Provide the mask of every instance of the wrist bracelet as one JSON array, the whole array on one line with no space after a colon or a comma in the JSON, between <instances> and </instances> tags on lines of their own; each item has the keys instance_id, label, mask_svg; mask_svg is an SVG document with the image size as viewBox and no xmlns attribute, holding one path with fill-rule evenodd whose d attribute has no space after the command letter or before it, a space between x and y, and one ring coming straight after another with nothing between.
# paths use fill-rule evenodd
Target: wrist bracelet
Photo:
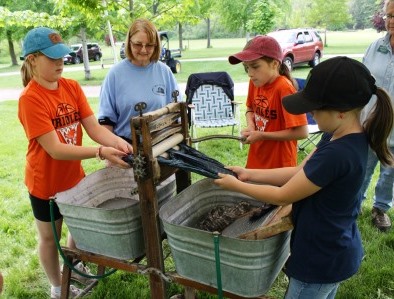
<instances>
[{"instance_id":1,"label":"wrist bracelet","mask_svg":"<svg viewBox=\"0 0 394 299\"><path fill-rule=\"evenodd\" d=\"M245 116L247 113L254 113L254 111L253 110L249 110L245 112Z\"/></svg>"},{"instance_id":2,"label":"wrist bracelet","mask_svg":"<svg viewBox=\"0 0 394 299\"><path fill-rule=\"evenodd\" d=\"M101 151L104 146L102 145L98 147L96 154L96 158L99 160L104 160L106 159L102 156Z\"/></svg>"}]
</instances>

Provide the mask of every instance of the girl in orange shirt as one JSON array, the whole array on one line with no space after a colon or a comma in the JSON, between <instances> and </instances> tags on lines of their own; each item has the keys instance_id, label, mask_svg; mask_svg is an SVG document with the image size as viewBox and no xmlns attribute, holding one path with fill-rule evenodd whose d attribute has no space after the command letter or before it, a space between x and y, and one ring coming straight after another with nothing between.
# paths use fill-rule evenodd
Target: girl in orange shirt
<instances>
[{"instance_id":1,"label":"girl in orange shirt","mask_svg":"<svg viewBox=\"0 0 394 299\"><path fill-rule=\"evenodd\" d=\"M62 57L72 51L65 46L59 34L50 28L40 27L28 32L23 43L23 56L24 62L21 70L22 80L25 87L20 97L18 105L18 117L25 131L28 141L28 148L26 158L25 181L28 191L38 231L39 239L38 249L40 261L51 284L51 298L60 298L61 289L61 275L58 255L51 224L49 199L57 193L68 189L76 185L85 175L81 165L81 160L97 157L102 160L106 159L114 165L124 168L130 167L121 158L132 151L132 147L125 141L100 125L95 117L79 84L75 81L61 77L64 65ZM102 145L98 147L82 147L82 126L94 141ZM55 224L58 236L61 236L62 217L55 203ZM73 297L81 291L71 285L71 293ZM68 247L75 248L75 244L69 236Z\"/></svg>"},{"instance_id":2,"label":"girl in orange shirt","mask_svg":"<svg viewBox=\"0 0 394 299\"><path fill-rule=\"evenodd\" d=\"M285 110L282 105L282 98L296 92L288 69L282 62L282 49L274 38L267 36L257 36L247 43L244 50L229 57L229 63L236 64L242 62L250 79L246 107L247 105L246 115L247 127L242 131L242 135L246 138L245 143L250 144L246 168L274 168L296 166L297 162L297 140L308 137L307 120L305 114L299 115L292 115Z\"/></svg>"}]
</instances>

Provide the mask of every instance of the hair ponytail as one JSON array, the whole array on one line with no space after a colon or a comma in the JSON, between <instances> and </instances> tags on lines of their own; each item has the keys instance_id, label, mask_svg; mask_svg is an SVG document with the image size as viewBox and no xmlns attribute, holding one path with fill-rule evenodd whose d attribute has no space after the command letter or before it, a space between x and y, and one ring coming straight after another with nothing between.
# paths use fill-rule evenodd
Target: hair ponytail
<instances>
[{"instance_id":1,"label":"hair ponytail","mask_svg":"<svg viewBox=\"0 0 394 299\"><path fill-rule=\"evenodd\" d=\"M371 112L368 117L364 122L363 127L366 132L368 137L368 141L371 148L376 154L379 160L383 165L388 166L394 166L394 158L389 148L387 140L391 133L393 127L394 119L393 121L394 114L393 107L391 102L390 97L384 89L378 87L376 93L377 99L375 104Z\"/></svg>"},{"instance_id":2,"label":"hair ponytail","mask_svg":"<svg viewBox=\"0 0 394 299\"><path fill-rule=\"evenodd\" d=\"M22 64L20 72L21 72L21 76L23 85L25 88L27 85L33 77L33 69L29 59L26 57Z\"/></svg>"},{"instance_id":3,"label":"hair ponytail","mask_svg":"<svg viewBox=\"0 0 394 299\"><path fill-rule=\"evenodd\" d=\"M280 75L284 76L292 83L294 87L298 90L298 85L293 78L288 68L283 62L279 62L279 70L278 70ZM273 58L264 56L264 57L260 58L270 64L271 63L276 59Z\"/></svg>"},{"instance_id":4,"label":"hair ponytail","mask_svg":"<svg viewBox=\"0 0 394 299\"><path fill-rule=\"evenodd\" d=\"M298 84L294 82L295 80L291 75L291 73L288 67L282 61L279 68L279 74L288 78L293 84L296 88L298 91Z\"/></svg>"}]
</instances>

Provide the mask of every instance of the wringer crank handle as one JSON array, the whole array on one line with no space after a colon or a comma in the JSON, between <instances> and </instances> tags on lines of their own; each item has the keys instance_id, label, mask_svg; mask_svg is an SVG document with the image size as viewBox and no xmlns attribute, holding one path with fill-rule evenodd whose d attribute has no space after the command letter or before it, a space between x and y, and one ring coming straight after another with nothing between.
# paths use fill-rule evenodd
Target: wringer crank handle
<instances>
[{"instance_id":1,"label":"wringer crank handle","mask_svg":"<svg viewBox=\"0 0 394 299\"><path fill-rule=\"evenodd\" d=\"M158 156L164 154L168 150L175 147L183 141L183 136L180 132L173 135L152 146L152 155L155 159ZM135 176L139 178L143 178L146 174L146 162L144 157L139 154L137 155L127 155L121 159L126 162L133 167ZM141 118L142 116L142 112L148 105L144 102L140 102L135 105L134 109L139 112ZM155 112L157 115L157 111L161 111L161 113L168 113L175 109L176 104L174 103L172 104L168 104L172 107L164 107L160 109ZM176 96L180 92L176 91L173 94ZM145 116L149 115L148 112Z\"/></svg>"},{"instance_id":2,"label":"wringer crank handle","mask_svg":"<svg viewBox=\"0 0 394 299\"><path fill-rule=\"evenodd\" d=\"M126 162L133 167L135 176L139 178L143 178L146 174L145 170L146 164L144 156L138 155L134 158L134 156L132 155L128 155L122 158L122 160ZM142 117L143 115L143 110L147 109L147 104L144 102L139 102L134 106L134 110L138 112L139 112L139 116Z\"/></svg>"},{"instance_id":3,"label":"wringer crank handle","mask_svg":"<svg viewBox=\"0 0 394 299\"><path fill-rule=\"evenodd\" d=\"M178 90L174 90L172 93L172 102L177 103L178 95L179 97L179 92Z\"/></svg>"},{"instance_id":4,"label":"wringer crank handle","mask_svg":"<svg viewBox=\"0 0 394 299\"><path fill-rule=\"evenodd\" d=\"M134 110L139 112L139 116L142 117L143 111L144 110L147 108L147 104L144 102L140 102L138 103L134 106Z\"/></svg>"}]
</instances>

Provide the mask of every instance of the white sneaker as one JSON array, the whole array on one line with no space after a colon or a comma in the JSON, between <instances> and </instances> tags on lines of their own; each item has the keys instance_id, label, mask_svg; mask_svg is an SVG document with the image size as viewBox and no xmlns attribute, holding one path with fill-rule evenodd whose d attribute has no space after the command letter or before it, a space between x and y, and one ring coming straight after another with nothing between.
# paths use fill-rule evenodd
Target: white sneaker
<instances>
[{"instance_id":1,"label":"white sneaker","mask_svg":"<svg viewBox=\"0 0 394 299\"><path fill-rule=\"evenodd\" d=\"M95 279L83 276L74 271L72 271L71 275L71 279L85 285L88 285L94 282L95 280ZM89 276L90 276L94 275L91 273L89 268L81 262L80 262L74 266L74 268L83 273Z\"/></svg>"},{"instance_id":2,"label":"white sneaker","mask_svg":"<svg viewBox=\"0 0 394 299\"><path fill-rule=\"evenodd\" d=\"M74 298L81 294L82 290L78 288L73 285L70 285L69 294L69 298ZM51 287L51 299L60 299L61 295L61 293L56 293L54 287Z\"/></svg>"}]
</instances>

